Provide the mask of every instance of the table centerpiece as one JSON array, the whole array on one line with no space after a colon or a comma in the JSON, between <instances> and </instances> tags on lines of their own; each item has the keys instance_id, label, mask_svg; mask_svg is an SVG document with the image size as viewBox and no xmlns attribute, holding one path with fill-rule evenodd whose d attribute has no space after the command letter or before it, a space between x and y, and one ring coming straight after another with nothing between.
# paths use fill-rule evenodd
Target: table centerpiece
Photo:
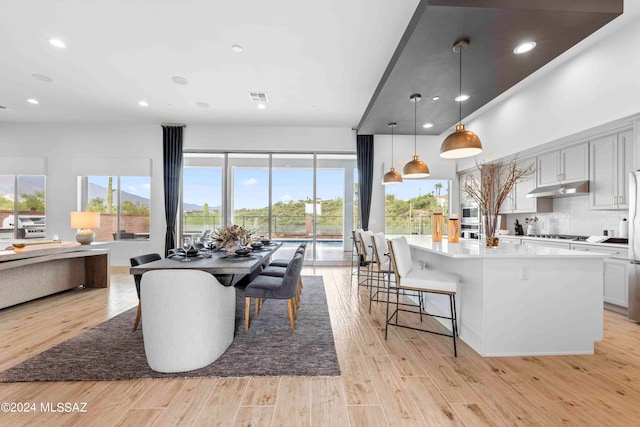
<instances>
[{"instance_id":1,"label":"table centerpiece","mask_svg":"<svg viewBox=\"0 0 640 427\"><path fill-rule=\"evenodd\" d=\"M245 227L234 224L235 225L221 227L215 230L211 233L211 237L218 242L217 246L225 249L230 254L234 254L236 250L246 245L246 242L250 237L253 232Z\"/></svg>"}]
</instances>

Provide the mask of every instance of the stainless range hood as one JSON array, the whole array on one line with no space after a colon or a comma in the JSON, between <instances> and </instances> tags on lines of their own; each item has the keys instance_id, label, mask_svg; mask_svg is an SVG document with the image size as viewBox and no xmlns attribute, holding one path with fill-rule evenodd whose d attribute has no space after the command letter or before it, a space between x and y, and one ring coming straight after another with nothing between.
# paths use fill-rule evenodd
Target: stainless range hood
<instances>
[{"instance_id":1,"label":"stainless range hood","mask_svg":"<svg viewBox=\"0 0 640 427\"><path fill-rule=\"evenodd\" d=\"M581 182L567 183L536 188L527 194L526 198L540 198L544 197L548 198L561 197L565 197L589 193L589 181L579 181Z\"/></svg>"}]
</instances>

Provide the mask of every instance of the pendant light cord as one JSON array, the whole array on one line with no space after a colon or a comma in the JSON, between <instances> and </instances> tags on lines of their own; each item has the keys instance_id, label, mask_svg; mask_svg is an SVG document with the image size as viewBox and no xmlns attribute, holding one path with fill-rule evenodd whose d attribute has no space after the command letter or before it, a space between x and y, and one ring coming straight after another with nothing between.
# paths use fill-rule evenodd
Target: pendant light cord
<instances>
[{"instance_id":1,"label":"pendant light cord","mask_svg":"<svg viewBox=\"0 0 640 427\"><path fill-rule=\"evenodd\" d=\"M393 169L394 158L393 154L394 148L394 143L393 145L394 139L394 126L391 126L392 132L392 149L391 162L391 166Z\"/></svg>"},{"instance_id":2,"label":"pendant light cord","mask_svg":"<svg viewBox=\"0 0 640 427\"><path fill-rule=\"evenodd\" d=\"M459 124L461 124L462 108L462 101L463 103L462 96L462 53L464 49L461 45L459 56L460 54L459 61L459 98L460 96L459 105Z\"/></svg>"},{"instance_id":3,"label":"pendant light cord","mask_svg":"<svg viewBox=\"0 0 640 427\"><path fill-rule=\"evenodd\" d=\"M417 97L414 101L414 156L417 155L417 101Z\"/></svg>"}]
</instances>

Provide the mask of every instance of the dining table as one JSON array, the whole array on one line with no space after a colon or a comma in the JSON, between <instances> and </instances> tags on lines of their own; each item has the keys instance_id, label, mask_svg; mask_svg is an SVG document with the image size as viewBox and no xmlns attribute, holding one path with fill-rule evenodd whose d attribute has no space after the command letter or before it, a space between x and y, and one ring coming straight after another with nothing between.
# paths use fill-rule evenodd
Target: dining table
<instances>
[{"instance_id":1,"label":"dining table","mask_svg":"<svg viewBox=\"0 0 640 427\"><path fill-rule=\"evenodd\" d=\"M247 257L228 253L223 249L219 250L200 250L197 256L187 257L180 255L174 255L155 261L130 268L130 275L141 275L149 271L156 270L193 269L207 272L215 276L223 286L233 286L245 282L261 271L263 266L268 265L274 252L282 246L282 242L272 242L254 250L253 248Z\"/></svg>"}]
</instances>

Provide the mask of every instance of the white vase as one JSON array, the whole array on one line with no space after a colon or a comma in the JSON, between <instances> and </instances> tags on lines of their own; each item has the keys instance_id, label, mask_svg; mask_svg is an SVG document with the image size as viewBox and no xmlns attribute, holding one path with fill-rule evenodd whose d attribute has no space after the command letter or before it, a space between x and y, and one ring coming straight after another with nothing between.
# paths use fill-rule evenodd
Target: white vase
<instances>
[{"instance_id":1,"label":"white vase","mask_svg":"<svg viewBox=\"0 0 640 427\"><path fill-rule=\"evenodd\" d=\"M538 224L529 224L527 227L527 235L531 236L532 235L540 234Z\"/></svg>"}]
</instances>

